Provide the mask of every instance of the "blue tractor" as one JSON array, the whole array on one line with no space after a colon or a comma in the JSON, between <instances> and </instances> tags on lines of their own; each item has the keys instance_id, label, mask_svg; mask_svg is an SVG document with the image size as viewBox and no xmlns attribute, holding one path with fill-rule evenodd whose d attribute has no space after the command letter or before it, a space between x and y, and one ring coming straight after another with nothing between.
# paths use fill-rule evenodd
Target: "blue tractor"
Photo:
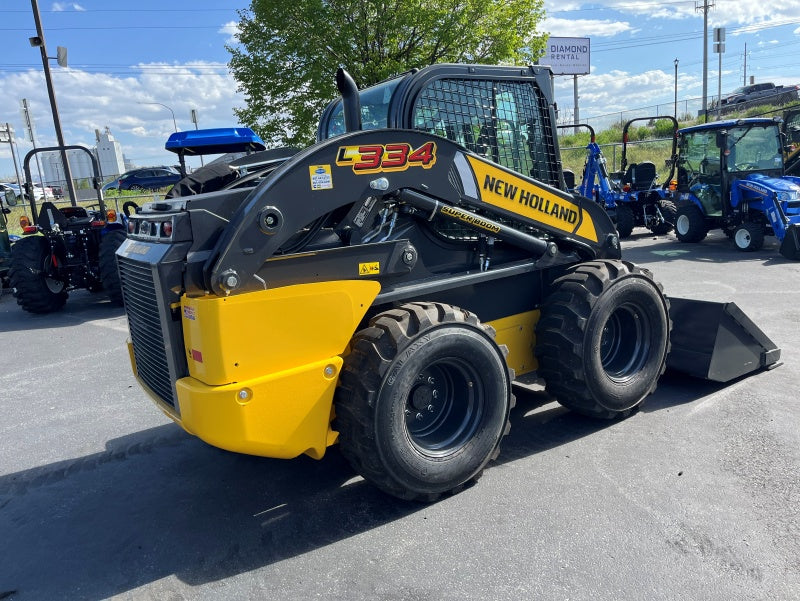
<instances>
[{"instance_id":1,"label":"blue tractor","mask_svg":"<svg viewBox=\"0 0 800 601\"><path fill-rule=\"evenodd\" d=\"M673 229L676 210L669 184L674 173L677 136L673 136L671 156L666 162L673 168L663 184L659 184L655 164L649 161L627 164L628 129L633 122L645 120L651 123L661 119L671 120L677 133L677 122L670 116L634 118L624 125L621 167L620 171L612 174L608 170L606 160L595 140L595 133L592 127L586 124L563 126L558 128L573 128L582 127L589 130L590 136L581 182L572 186L574 192L600 203L615 223L620 239L628 238L635 227L645 227L657 235L665 235ZM565 180L575 179L565 172Z\"/></svg>"},{"instance_id":2,"label":"blue tractor","mask_svg":"<svg viewBox=\"0 0 800 601\"><path fill-rule=\"evenodd\" d=\"M781 244L779 253L790 260L800 260L800 244L797 237L800 224L800 177L784 175L784 142L779 119L752 118L714 122L685 128L678 131L677 180L677 210L675 224L676 237L682 242L700 242L710 230L720 229L731 238L738 249L748 253L762 248L766 235L774 235Z\"/></svg>"}]
</instances>

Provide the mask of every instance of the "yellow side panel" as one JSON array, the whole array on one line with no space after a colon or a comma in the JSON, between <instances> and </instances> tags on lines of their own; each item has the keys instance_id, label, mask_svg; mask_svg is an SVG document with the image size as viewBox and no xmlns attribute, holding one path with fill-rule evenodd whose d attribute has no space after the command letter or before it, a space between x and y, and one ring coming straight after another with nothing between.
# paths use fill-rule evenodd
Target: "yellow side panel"
<instances>
[{"instance_id":1,"label":"yellow side panel","mask_svg":"<svg viewBox=\"0 0 800 601\"><path fill-rule=\"evenodd\" d=\"M190 375L176 383L180 416L171 416L188 431L213 445L233 451L288 459L304 452L318 459L337 437L330 427L333 395L343 361L342 356L356 328L381 288L378 282L366 280L303 284L227 297L182 298L181 304L185 349Z\"/></svg>"},{"instance_id":2,"label":"yellow side panel","mask_svg":"<svg viewBox=\"0 0 800 601\"><path fill-rule=\"evenodd\" d=\"M523 216L553 228L597 242L598 238L595 226L589 214L582 211L578 204L555 194L544 188L484 161L472 156L467 156L469 162L474 172L480 192L481 201Z\"/></svg>"},{"instance_id":3,"label":"yellow side panel","mask_svg":"<svg viewBox=\"0 0 800 601\"><path fill-rule=\"evenodd\" d=\"M496 331L496 340L498 344L505 344L508 348L509 352L506 358L508 365L515 371L515 375L519 376L537 369L538 365L533 352L535 341L535 334L534 329L540 314L537 309L488 322Z\"/></svg>"},{"instance_id":4,"label":"yellow side panel","mask_svg":"<svg viewBox=\"0 0 800 601\"><path fill-rule=\"evenodd\" d=\"M380 284L367 279L303 284L225 297L181 298L185 349L190 375L208 385L221 385L248 380L321 360L340 354L344 351L358 324L380 290Z\"/></svg>"},{"instance_id":5,"label":"yellow side panel","mask_svg":"<svg viewBox=\"0 0 800 601\"><path fill-rule=\"evenodd\" d=\"M190 377L178 380L176 388L181 412L181 425L188 431L212 445L232 451L276 458L292 458L304 453L318 459L324 455L326 447L335 442L336 438L330 427L332 399L343 360L337 356L320 361L260 377L243 383L220 386L208 386Z\"/></svg>"}]
</instances>

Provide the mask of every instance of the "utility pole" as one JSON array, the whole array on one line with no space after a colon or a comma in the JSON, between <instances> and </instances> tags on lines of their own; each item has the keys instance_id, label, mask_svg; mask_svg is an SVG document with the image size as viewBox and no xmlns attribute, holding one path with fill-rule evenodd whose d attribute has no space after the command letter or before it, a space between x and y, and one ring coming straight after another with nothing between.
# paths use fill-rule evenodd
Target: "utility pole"
<instances>
[{"instance_id":1,"label":"utility pole","mask_svg":"<svg viewBox=\"0 0 800 601\"><path fill-rule=\"evenodd\" d=\"M718 88L717 111L717 120L721 119L721 81L722 59L722 55L725 51L725 27L716 27L714 30L714 52L718 54Z\"/></svg>"},{"instance_id":2,"label":"utility pole","mask_svg":"<svg viewBox=\"0 0 800 601\"><path fill-rule=\"evenodd\" d=\"M60 152L63 165L66 182L72 205L76 205L77 197L72 176L67 154L64 148L65 144L53 86L51 76L41 19L37 0L31 0L32 8L36 27L37 35L28 39L32 47L39 47L40 50L53 118L58 144L61 148Z\"/></svg>"},{"instance_id":3,"label":"utility pole","mask_svg":"<svg viewBox=\"0 0 800 601\"><path fill-rule=\"evenodd\" d=\"M675 57L674 62L675 73L674 78L674 117L677 121L678 114L677 109L678 81L678 71L679 59Z\"/></svg>"},{"instance_id":4,"label":"utility pole","mask_svg":"<svg viewBox=\"0 0 800 601\"><path fill-rule=\"evenodd\" d=\"M747 85L747 44L745 41L744 48L744 68L743 81L743 85Z\"/></svg>"},{"instance_id":5,"label":"utility pole","mask_svg":"<svg viewBox=\"0 0 800 601\"><path fill-rule=\"evenodd\" d=\"M714 7L713 1L703 0L702 6L697 1L695 5L695 10L702 10L704 19L703 52L703 83L702 106L702 110L704 118L704 122L708 123L707 113L708 79L708 13L709 9Z\"/></svg>"}]
</instances>

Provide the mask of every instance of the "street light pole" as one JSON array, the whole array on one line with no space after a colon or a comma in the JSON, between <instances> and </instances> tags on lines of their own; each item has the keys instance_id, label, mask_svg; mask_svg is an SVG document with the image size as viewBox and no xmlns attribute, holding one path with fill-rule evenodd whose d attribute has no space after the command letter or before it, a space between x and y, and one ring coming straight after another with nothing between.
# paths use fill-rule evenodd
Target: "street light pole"
<instances>
[{"instance_id":1,"label":"street light pole","mask_svg":"<svg viewBox=\"0 0 800 601\"><path fill-rule=\"evenodd\" d=\"M46 50L45 42L37 0L31 0L33 13L37 32L37 36L29 39L31 45L40 49L44 71L58 144L61 147L60 152L63 165L66 182L72 205L76 207L77 201L77 197L72 178L71 171L66 151L64 148L65 144L49 66L49 61Z\"/></svg>"},{"instance_id":2,"label":"street light pole","mask_svg":"<svg viewBox=\"0 0 800 601\"><path fill-rule=\"evenodd\" d=\"M679 59L675 57L674 62L675 73L674 80L674 117L677 121L677 99L678 77L678 71Z\"/></svg>"},{"instance_id":3,"label":"street light pole","mask_svg":"<svg viewBox=\"0 0 800 601\"><path fill-rule=\"evenodd\" d=\"M177 132L178 130L174 112L172 108L162 103L158 102L137 102L138 104L149 105L158 105L163 107L169 110L172 115L172 118L174 127L174 131Z\"/></svg>"}]
</instances>

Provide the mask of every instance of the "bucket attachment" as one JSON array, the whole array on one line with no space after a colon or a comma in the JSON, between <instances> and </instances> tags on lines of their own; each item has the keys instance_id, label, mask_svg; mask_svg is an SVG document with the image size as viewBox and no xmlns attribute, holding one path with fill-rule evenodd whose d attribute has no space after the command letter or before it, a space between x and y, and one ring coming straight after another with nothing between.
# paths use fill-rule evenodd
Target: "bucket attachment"
<instances>
[{"instance_id":1,"label":"bucket attachment","mask_svg":"<svg viewBox=\"0 0 800 601\"><path fill-rule=\"evenodd\" d=\"M776 367L780 358L780 350L733 302L723 303L677 298L670 298L670 316L672 321L671 348L667 361L669 368L697 377L720 382L726 382L764 368Z\"/></svg>"},{"instance_id":2,"label":"bucket attachment","mask_svg":"<svg viewBox=\"0 0 800 601\"><path fill-rule=\"evenodd\" d=\"M800 224L792 223L787 226L784 238L779 249L780 254L786 258L792 260L800 260L800 231L798 231Z\"/></svg>"}]
</instances>

